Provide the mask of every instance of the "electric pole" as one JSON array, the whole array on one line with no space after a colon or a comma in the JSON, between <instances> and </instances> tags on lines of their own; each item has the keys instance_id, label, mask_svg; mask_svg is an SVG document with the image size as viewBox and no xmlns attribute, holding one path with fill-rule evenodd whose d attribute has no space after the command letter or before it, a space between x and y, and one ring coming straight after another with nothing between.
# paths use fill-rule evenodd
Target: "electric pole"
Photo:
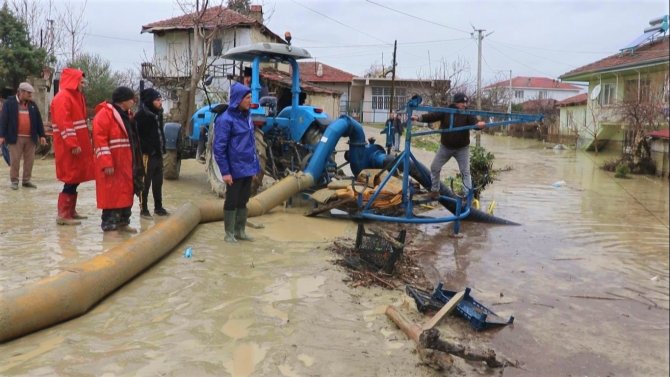
<instances>
[{"instance_id":1,"label":"electric pole","mask_svg":"<svg viewBox=\"0 0 670 377\"><path fill-rule=\"evenodd\" d=\"M397 39L394 42L393 58L392 63L392 73L391 90L391 94L389 110L389 118L394 107L395 101L395 85L396 63Z\"/></svg>"},{"instance_id":2,"label":"electric pole","mask_svg":"<svg viewBox=\"0 0 670 377\"><path fill-rule=\"evenodd\" d=\"M492 34L494 32L491 32L485 35L482 35L485 29L475 29L473 25L473 31L477 32L478 50L478 57L477 80L477 89L476 93L477 105L477 110L481 110L481 76L482 54L482 42L483 38ZM481 131L476 131L476 145L479 146L481 137ZM474 33L470 35L474 35Z\"/></svg>"}]
</instances>

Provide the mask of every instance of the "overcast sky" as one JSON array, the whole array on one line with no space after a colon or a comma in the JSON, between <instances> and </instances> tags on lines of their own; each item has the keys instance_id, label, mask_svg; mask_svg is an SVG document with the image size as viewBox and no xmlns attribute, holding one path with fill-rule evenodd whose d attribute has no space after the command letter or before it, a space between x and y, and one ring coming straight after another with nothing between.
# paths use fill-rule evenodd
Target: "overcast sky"
<instances>
[{"instance_id":1,"label":"overcast sky","mask_svg":"<svg viewBox=\"0 0 670 377\"><path fill-rule=\"evenodd\" d=\"M308 49L316 60L360 76L373 64L391 65L394 39L398 41L397 62L397 76L404 78L425 78L445 61L449 64L460 59L469 65L470 78L475 81L477 73L477 41L471 35L473 28L484 29L482 72L482 83L487 84L496 78L508 78L510 69L513 76L542 76L556 78L573 69L613 54L643 33L643 29L649 26L649 20L668 14L668 0L549 0L515 1L511 0L467 1L435 0L427 1L399 0L258 0L263 7L269 29L280 35L289 30L293 37L292 43ZM139 67L145 56L153 56L152 35L140 34L142 25L180 15L181 11L174 0L126 1L89 0L86 7L87 23L85 50L99 54L110 61L116 70Z\"/></svg>"}]
</instances>

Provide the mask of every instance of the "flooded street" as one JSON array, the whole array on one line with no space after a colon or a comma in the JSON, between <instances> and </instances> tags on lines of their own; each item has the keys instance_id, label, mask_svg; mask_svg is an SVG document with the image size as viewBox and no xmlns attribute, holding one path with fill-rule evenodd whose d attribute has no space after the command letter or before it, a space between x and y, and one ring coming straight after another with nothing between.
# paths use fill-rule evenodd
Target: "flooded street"
<instances>
[{"instance_id":1,"label":"flooded street","mask_svg":"<svg viewBox=\"0 0 670 377\"><path fill-rule=\"evenodd\" d=\"M201 224L171 253L82 316L0 345L0 376L318 376L434 376L438 373L420 364L412 343L384 316L384 306L404 300L402 291L346 287L344 270L332 264L333 255L326 249L336 237L354 237L356 228L352 221L302 217L305 207L277 208L269 214L251 220L265 228L248 230L257 242L230 245L223 242L223 222ZM483 207L496 200L495 215L523 224L519 227L464 223L461 228L462 238L452 238L450 225L424 225L410 247L419 251L420 261L431 281L443 280L447 288L458 290L471 286L473 296L501 315L515 315L514 326L475 334L464 321L451 317L439 328L444 334L485 344L507 358L520 361L520 368L506 368L504 376L667 376L669 371L669 180L637 176L623 181L597 167L611 156L569 151L554 151L535 141L484 135L481 144L496 155L495 168L512 167L483 193ZM10 191L6 166L0 172L0 294L57 273L72 264L87 260L132 236L102 233L92 181L79 188L79 212L90 216L78 227L55 226L57 194L63 186L54 179L53 160L37 160L33 175L37 190ZM166 208L174 211L184 202L212 198L202 165L192 160L183 161L180 181L166 181L164 188ZM136 202L131 225L145 231L154 223L140 219ZM417 322L423 319L410 307L403 307L403 313ZM433 154L415 150L418 159L428 164ZM454 176L457 164L451 160L444 170ZM194 251L191 260L181 255L188 246ZM377 139L379 130L368 130Z\"/></svg>"}]
</instances>

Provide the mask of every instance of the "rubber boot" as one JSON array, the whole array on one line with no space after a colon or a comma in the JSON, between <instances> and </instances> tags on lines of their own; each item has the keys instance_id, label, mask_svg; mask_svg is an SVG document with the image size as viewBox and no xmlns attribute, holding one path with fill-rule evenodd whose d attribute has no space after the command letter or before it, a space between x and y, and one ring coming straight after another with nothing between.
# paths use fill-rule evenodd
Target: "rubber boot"
<instances>
[{"instance_id":1,"label":"rubber boot","mask_svg":"<svg viewBox=\"0 0 670 377\"><path fill-rule=\"evenodd\" d=\"M78 214L76 210L77 199L78 195L76 192L74 195L73 193L73 203L71 211L71 217L74 219L80 220L84 219L88 219L88 217L83 215Z\"/></svg>"},{"instance_id":2,"label":"rubber boot","mask_svg":"<svg viewBox=\"0 0 670 377\"><path fill-rule=\"evenodd\" d=\"M248 236L245 232L245 229L248 211L246 207L242 209L237 209L237 212L235 224L235 238L238 240L251 241L255 240L253 238Z\"/></svg>"},{"instance_id":3,"label":"rubber boot","mask_svg":"<svg viewBox=\"0 0 670 377\"><path fill-rule=\"evenodd\" d=\"M225 234L224 241L231 243L237 243L235 236L236 214L237 210L224 210L224 218Z\"/></svg>"},{"instance_id":4,"label":"rubber boot","mask_svg":"<svg viewBox=\"0 0 670 377\"><path fill-rule=\"evenodd\" d=\"M74 205L74 195L61 192L58 198L58 216L56 221L58 225L77 225L81 224L81 222L72 218L72 209Z\"/></svg>"}]
</instances>

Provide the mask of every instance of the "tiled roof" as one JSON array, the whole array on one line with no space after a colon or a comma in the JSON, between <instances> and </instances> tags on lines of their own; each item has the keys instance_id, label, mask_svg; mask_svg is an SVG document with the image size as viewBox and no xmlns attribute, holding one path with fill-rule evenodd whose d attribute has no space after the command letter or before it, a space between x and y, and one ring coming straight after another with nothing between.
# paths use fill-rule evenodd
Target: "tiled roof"
<instances>
[{"instance_id":1,"label":"tiled roof","mask_svg":"<svg viewBox=\"0 0 670 377\"><path fill-rule=\"evenodd\" d=\"M538 99L534 100L529 100L521 103L522 110L525 112L530 112L539 110L543 110L555 108L558 102L557 100L553 99Z\"/></svg>"},{"instance_id":2,"label":"tiled roof","mask_svg":"<svg viewBox=\"0 0 670 377\"><path fill-rule=\"evenodd\" d=\"M301 80L305 81L319 83L317 82L340 83L351 83L354 77L354 75L336 68L323 63L315 62L299 62ZM322 75L318 75L319 64L321 67Z\"/></svg>"},{"instance_id":3,"label":"tiled roof","mask_svg":"<svg viewBox=\"0 0 670 377\"><path fill-rule=\"evenodd\" d=\"M559 104L556 105L563 107L563 106L567 106L585 104L587 103L587 95L586 93L582 93L565 99L557 103Z\"/></svg>"},{"instance_id":4,"label":"tiled roof","mask_svg":"<svg viewBox=\"0 0 670 377\"><path fill-rule=\"evenodd\" d=\"M229 28L237 26L258 26L264 34L268 34L273 37L279 42L285 42L282 38L272 32L263 25L254 19L222 6L215 6L206 9L202 17L203 26L207 29L224 28ZM168 19L155 22L142 26L141 34L147 32L152 33L165 30L177 30L179 29L186 30L194 28L194 15L191 13Z\"/></svg>"},{"instance_id":5,"label":"tiled roof","mask_svg":"<svg viewBox=\"0 0 670 377\"><path fill-rule=\"evenodd\" d=\"M557 80L545 77L533 77L517 76L512 79L512 88L538 89L557 90L574 90L579 91L581 88L572 84L564 83ZM496 88L501 87L508 88L510 84L509 80L504 80L484 87L483 89Z\"/></svg>"},{"instance_id":6,"label":"tiled roof","mask_svg":"<svg viewBox=\"0 0 670 377\"><path fill-rule=\"evenodd\" d=\"M279 85L284 87L291 88L292 84L291 76L287 73L269 67L261 68L261 77L267 80L272 81ZM315 93L337 95L341 95L341 92L322 87L314 84L303 81L301 81L300 88L306 92L311 93Z\"/></svg>"},{"instance_id":7,"label":"tiled roof","mask_svg":"<svg viewBox=\"0 0 670 377\"><path fill-rule=\"evenodd\" d=\"M665 37L654 42L647 44L641 46L631 52L621 52L578 68L562 75L560 79L573 79L577 76L620 68L632 67L661 62L667 62L670 55L670 37Z\"/></svg>"}]
</instances>

